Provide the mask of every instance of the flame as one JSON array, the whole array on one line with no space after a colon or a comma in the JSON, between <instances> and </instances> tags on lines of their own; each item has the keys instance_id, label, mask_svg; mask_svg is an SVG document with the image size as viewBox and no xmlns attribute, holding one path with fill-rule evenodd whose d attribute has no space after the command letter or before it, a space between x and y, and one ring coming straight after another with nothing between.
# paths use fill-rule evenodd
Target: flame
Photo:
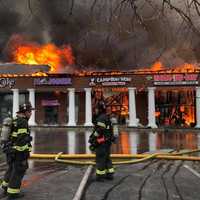
<instances>
[{"instance_id":1,"label":"flame","mask_svg":"<svg viewBox=\"0 0 200 200\"><path fill-rule=\"evenodd\" d=\"M59 48L53 44L49 43L49 44L42 45L30 43L26 43L28 44L20 45L16 46L16 47L13 52L13 56L14 62L16 62L22 64L34 64L49 65L51 68L50 72L54 72L68 64L73 64L75 59L72 53L72 50L70 46L64 46L61 48Z\"/></svg>"},{"instance_id":2,"label":"flame","mask_svg":"<svg viewBox=\"0 0 200 200\"><path fill-rule=\"evenodd\" d=\"M183 120L184 118L185 122L188 126L192 123L195 123L194 115L194 111L193 108L186 108L185 106L181 106L180 109L181 112L185 112L185 113L183 116ZM184 111L188 111L186 112Z\"/></svg>"},{"instance_id":3,"label":"flame","mask_svg":"<svg viewBox=\"0 0 200 200\"><path fill-rule=\"evenodd\" d=\"M82 71L77 74L77 75L82 76L103 76L110 75L108 76L117 75L122 75L139 74L153 74L157 73L161 74L172 73L170 74L181 73L199 73L200 71L200 66L197 64L184 63L184 64L177 66L166 67L161 61L156 61L156 62L151 65L151 66L143 68L142 67L138 69L134 69L127 71Z\"/></svg>"},{"instance_id":4,"label":"flame","mask_svg":"<svg viewBox=\"0 0 200 200\"><path fill-rule=\"evenodd\" d=\"M156 62L151 66L151 70L154 71L158 71L164 69L164 68L163 64L159 61L157 62Z\"/></svg>"},{"instance_id":5,"label":"flame","mask_svg":"<svg viewBox=\"0 0 200 200\"><path fill-rule=\"evenodd\" d=\"M156 111L155 113L155 117L159 117L161 115L160 111Z\"/></svg>"}]
</instances>

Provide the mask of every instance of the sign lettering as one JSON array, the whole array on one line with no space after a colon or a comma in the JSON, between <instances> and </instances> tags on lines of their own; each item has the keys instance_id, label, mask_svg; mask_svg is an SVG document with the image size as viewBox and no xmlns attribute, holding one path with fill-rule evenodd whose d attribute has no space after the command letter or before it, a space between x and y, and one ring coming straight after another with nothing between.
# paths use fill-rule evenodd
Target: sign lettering
<instances>
[{"instance_id":1,"label":"sign lettering","mask_svg":"<svg viewBox=\"0 0 200 200\"><path fill-rule=\"evenodd\" d=\"M107 86L117 86L126 85L126 83L131 81L132 79L129 77L94 77L96 78L91 78L90 81L89 85L92 86L98 85Z\"/></svg>"},{"instance_id":2,"label":"sign lettering","mask_svg":"<svg viewBox=\"0 0 200 200\"><path fill-rule=\"evenodd\" d=\"M12 88L15 84L15 79L5 78L0 78L0 88L4 88L7 87Z\"/></svg>"},{"instance_id":3,"label":"sign lettering","mask_svg":"<svg viewBox=\"0 0 200 200\"><path fill-rule=\"evenodd\" d=\"M54 86L59 85L71 85L72 83L72 82L71 78L55 78L46 77L42 78L35 78L34 81L34 85L40 86L45 85L56 85Z\"/></svg>"},{"instance_id":4,"label":"sign lettering","mask_svg":"<svg viewBox=\"0 0 200 200\"><path fill-rule=\"evenodd\" d=\"M198 74L166 74L168 75L164 74L160 74L162 75L154 75L154 77L153 75L154 85L198 85Z\"/></svg>"}]
</instances>

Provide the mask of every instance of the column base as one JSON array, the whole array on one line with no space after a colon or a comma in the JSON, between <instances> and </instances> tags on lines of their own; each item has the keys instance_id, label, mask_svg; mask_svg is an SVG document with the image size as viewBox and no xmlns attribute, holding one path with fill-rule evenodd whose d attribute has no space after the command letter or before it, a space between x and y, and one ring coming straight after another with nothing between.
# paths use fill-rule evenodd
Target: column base
<instances>
[{"instance_id":1,"label":"column base","mask_svg":"<svg viewBox=\"0 0 200 200\"><path fill-rule=\"evenodd\" d=\"M67 126L76 126L76 123L68 123Z\"/></svg>"},{"instance_id":2,"label":"column base","mask_svg":"<svg viewBox=\"0 0 200 200\"><path fill-rule=\"evenodd\" d=\"M138 124L134 123L130 123L129 125L128 123L128 127L138 127Z\"/></svg>"},{"instance_id":3,"label":"column base","mask_svg":"<svg viewBox=\"0 0 200 200\"><path fill-rule=\"evenodd\" d=\"M93 123L89 122L88 122L83 125L85 126L90 126L88 127L94 126Z\"/></svg>"},{"instance_id":4,"label":"column base","mask_svg":"<svg viewBox=\"0 0 200 200\"><path fill-rule=\"evenodd\" d=\"M200 127L200 125L195 125L197 126L193 127L199 129Z\"/></svg>"},{"instance_id":5,"label":"column base","mask_svg":"<svg viewBox=\"0 0 200 200\"><path fill-rule=\"evenodd\" d=\"M147 127L154 128L158 128L156 124L148 124Z\"/></svg>"},{"instance_id":6,"label":"column base","mask_svg":"<svg viewBox=\"0 0 200 200\"><path fill-rule=\"evenodd\" d=\"M36 126L39 125L35 122L31 122L30 121L29 126Z\"/></svg>"}]
</instances>

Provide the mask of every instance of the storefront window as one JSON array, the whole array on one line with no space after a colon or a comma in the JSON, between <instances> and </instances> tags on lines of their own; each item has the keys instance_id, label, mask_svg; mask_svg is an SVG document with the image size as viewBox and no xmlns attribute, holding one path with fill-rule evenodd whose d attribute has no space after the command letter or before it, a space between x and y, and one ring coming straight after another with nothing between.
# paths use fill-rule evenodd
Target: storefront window
<instances>
[{"instance_id":1,"label":"storefront window","mask_svg":"<svg viewBox=\"0 0 200 200\"><path fill-rule=\"evenodd\" d=\"M155 112L156 117L156 121L158 126L173 126L178 127L176 126L187 127L193 127L195 124L195 94L194 90L188 89L189 90L184 89L180 90L160 90L156 92L156 114Z\"/></svg>"}]
</instances>

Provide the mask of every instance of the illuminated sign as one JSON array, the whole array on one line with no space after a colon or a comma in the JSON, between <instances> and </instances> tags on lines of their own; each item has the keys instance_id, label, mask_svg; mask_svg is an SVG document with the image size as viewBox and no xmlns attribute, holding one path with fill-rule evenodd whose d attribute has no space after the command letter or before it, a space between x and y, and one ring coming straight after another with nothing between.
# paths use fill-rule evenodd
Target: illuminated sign
<instances>
[{"instance_id":1,"label":"illuminated sign","mask_svg":"<svg viewBox=\"0 0 200 200\"><path fill-rule=\"evenodd\" d=\"M119 86L126 85L126 83L131 81L131 78L129 77L93 77L95 78L91 78L90 81L89 85L92 86L100 85L105 86Z\"/></svg>"},{"instance_id":2,"label":"illuminated sign","mask_svg":"<svg viewBox=\"0 0 200 200\"><path fill-rule=\"evenodd\" d=\"M59 106L60 104L58 100L42 100L42 106Z\"/></svg>"},{"instance_id":3,"label":"illuminated sign","mask_svg":"<svg viewBox=\"0 0 200 200\"><path fill-rule=\"evenodd\" d=\"M45 85L55 85L53 86L62 85L71 85L72 83L72 82L71 78L56 78L45 77L41 78L35 78L34 81L34 85L40 86Z\"/></svg>"},{"instance_id":4,"label":"illuminated sign","mask_svg":"<svg viewBox=\"0 0 200 200\"><path fill-rule=\"evenodd\" d=\"M162 74L158 74L160 75L155 75L153 76L154 84L155 85L198 85L198 74L164 74L166 75Z\"/></svg>"},{"instance_id":5,"label":"illuminated sign","mask_svg":"<svg viewBox=\"0 0 200 200\"><path fill-rule=\"evenodd\" d=\"M0 88L3 88L7 87L12 88L13 87L15 83L15 79L5 78L0 78Z\"/></svg>"}]
</instances>

